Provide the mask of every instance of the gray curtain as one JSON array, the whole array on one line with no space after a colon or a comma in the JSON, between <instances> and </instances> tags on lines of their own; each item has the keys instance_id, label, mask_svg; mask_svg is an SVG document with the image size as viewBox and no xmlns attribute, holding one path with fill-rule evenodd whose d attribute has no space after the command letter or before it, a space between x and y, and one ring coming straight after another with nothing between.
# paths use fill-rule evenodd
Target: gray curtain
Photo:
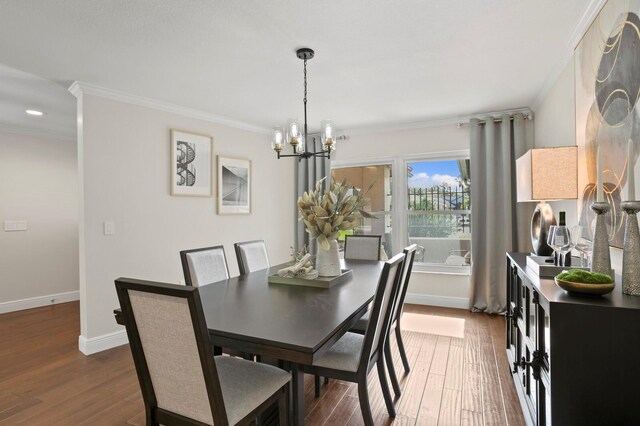
<instances>
[{"instance_id":1,"label":"gray curtain","mask_svg":"<svg viewBox=\"0 0 640 426\"><path fill-rule=\"evenodd\" d=\"M512 118L508 115L503 116L499 122L488 116L482 125L477 118L470 120L471 173L472 189L471 193L472 223L471 310L492 313L503 313L506 309L506 252L522 250L531 245L525 242L529 238L523 228L530 219L516 204L516 186L515 159L524 154L526 150L524 116L516 113Z\"/></svg>"},{"instance_id":2,"label":"gray curtain","mask_svg":"<svg viewBox=\"0 0 640 426\"><path fill-rule=\"evenodd\" d=\"M299 196L315 187L316 182L320 179L327 177L324 182L324 187L327 188L330 183L330 159L319 157L313 157L296 162L295 171L297 178L295 188L296 203ZM294 205L296 222L295 233L295 250L300 251L305 244L313 255L316 251L316 242L311 240L309 234L305 231L303 222L296 221L299 215L297 205ZM322 151L322 147L320 135L309 135L306 144L306 150L310 152L318 152Z\"/></svg>"}]
</instances>

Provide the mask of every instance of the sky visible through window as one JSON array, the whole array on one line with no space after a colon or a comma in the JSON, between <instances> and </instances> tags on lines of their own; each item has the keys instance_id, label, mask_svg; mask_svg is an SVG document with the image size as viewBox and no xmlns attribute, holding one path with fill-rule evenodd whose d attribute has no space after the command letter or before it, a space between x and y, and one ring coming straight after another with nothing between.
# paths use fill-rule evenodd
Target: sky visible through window
<instances>
[{"instance_id":1,"label":"sky visible through window","mask_svg":"<svg viewBox=\"0 0 640 426\"><path fill-rule=\"evenodd\" d=\"M453 160L447 161L434 161L414 162L408 163L408 171L413 175L407 179L409 188L426 188L447 183L452 187L458 187L459 183L456 179L460 179L460 173L457 161Z\"/></svg>"}]
</instances>

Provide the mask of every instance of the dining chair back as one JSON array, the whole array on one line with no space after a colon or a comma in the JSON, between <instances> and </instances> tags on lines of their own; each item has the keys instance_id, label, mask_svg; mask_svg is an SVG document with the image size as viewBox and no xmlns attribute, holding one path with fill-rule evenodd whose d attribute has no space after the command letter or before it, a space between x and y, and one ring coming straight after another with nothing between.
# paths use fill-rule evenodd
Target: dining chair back
<instances>
[{"instance_id":1,"label":"dining chair back","mask_svg":"<svg viewBox=\"0 0 640 426\"><path fill-rule=\"evenodd\" d=\"M381 240L381 235L345 235L344 256L345 259L360 260L379 260L380 256Z\"/></svg>"},{"instance_id":2,"label":"dining chair back","mask_svg":"<svg viewBox=\"0 0 640 426\"><path fill-rule=\"evenodd\" d=\"M226 415L218 376L197 289L193 287L179 286L158 283L152 284L138 280L118 279L115 284L124 317L128 336L141 387L149 424L164 423L164 419L174 419L177 415L209 424L218 424Z\"/></svg>"},{"instance_id":3,"label":"dining chair back","mask_svg":"<svg viewBox=\"0 0 640 426\"><path fill-rule=\"evenodd\" d=\"M403 250L405 257L403 264L397 291L394 298L391 314L386 333L386 339L384 349L385 363L389 372L389 376L396 396L401 397L401 391L397 377L391 354L390 343L391 336L395 331L398 349L406 373L410 372L410 367L403 342L400 321L402 315L404 303L415 257L417 245L413 244ZM354 325L350 331L354 333L365 334L370 326L370 310Z\"/></svg>"},{"instance_id":4,"label":"dining chair back","mask_svg":"<svg viewBox=\"0 0 640 426\"><path fill-rule=\"evenodd\" d=\"M393 308L393 301L399 287L403 263L406 256L402 253L395 256L385 263L377 288L370 316L370 323L365 334L361 357L360 358L361 368L370 368L370 364L375 363L382 353L385 340L385 333L389 326L390 321Z\"/></svg>"},{"instance_id":5,"label":"dining chair back","mask_svg":"<svg viewBox=\"0 0 640 426\"><path fill-rule=\"evenodd\" d=\"M403 311L405 298L406 296L416 252L417 247L416 243L404 248L405 259L402 270L398 291L397 291L392 312L387 331L387 340L384 348L385 360L394 392L397 398L401 396L401 390L397 376L391 352L390 340L392 333L395 333L399 353L406 373L410 373L410 366L404 345L401 327L401 319Z\"/></svg>"},{"instance_id":6,"label":"dining chair back","mask_svg":"<svg viewBox=\"0 0 640 426\"><path fill-rule=\"evenodd\" d=\"M303 367L306 373L357 383L360 406L365 426L374 425L368 393L368 374L374 365L377 366L378 376L388 413L391 417L395 417L395 409L388 385L384 364L383 352L386 339L386 331L388 327L393 307L393 301L400 282L402 266L405 255L400 253L384 264L377 287L370 316L371 322L364 336L360 334L349 332L343 335L328 351L312 364Z\"/></svg>"},{"instance_id":7,"label":"dining chair back","mask_svg":"<svg viewBox=\"0 0 640 426\"><path fill-rule=\"evenodd\" d=\"M270 266L265 243L262 239L254 241L243 242L234 244L239 270L241 275L258 270L269 268Z\"/></svg>"},{"instance_id":8,"label":"dining chair back","mask_svg":"<svg viewBox=\"0 0 640 426\"><path fill-rule=\"evenodd\" d=\"M391 318L391 323L399 322L402 315L405 300L412 271L412 267L414 262L417 245L413 244L404 249L403 252L405 255L405 261L404 261L401 275L401 279Z\"/></svg>"},{"instance_id":9,"label":"dining chair back","mask_svg":"<svg viewBox=\"0 0 640 426\"><path fill-rule=\"evenodd\" d=\"M290 374L271 366L263 365L231 357L213 357L208 330L202 308L198 288L123 278L115 280L116 289L125 321L126 329L145 405L147 424L208 424L225 425L251 421L256 413L277 400L280 404L281 418L285 418L286 392L290 378ZM231 391L240 391L240 398L236 395Z\"/></svg>"},{"instance_id":10,"label":"dining chair back","mask_svg":"<svg viewBox=\"0 0 640 426\"><path fill-rule=\"evenodd\" d=\"M195 249L181 251L180 255L182 267L186 285L197 287L227 279L230 277L228 266L224 249L222 245L217 246Z\"/></svg>"}]
</instances>

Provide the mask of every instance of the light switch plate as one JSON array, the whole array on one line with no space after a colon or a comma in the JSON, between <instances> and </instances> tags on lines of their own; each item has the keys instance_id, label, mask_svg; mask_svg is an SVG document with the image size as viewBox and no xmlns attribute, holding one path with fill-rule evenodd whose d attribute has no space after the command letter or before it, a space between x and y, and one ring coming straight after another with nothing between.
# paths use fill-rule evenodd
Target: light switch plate
<instances>
[{"instance_id":1,"label":"light switch plate","mask_svg":"<svg viewBox=\"0 0 640 426\"><path fill-rule=\"evenodd\" d=\"M26 231L28 227L28 223L27 220L7 220L9 221L4 221L4 231L8 232L17 231Z\"/></svg>"},{"instance_id":2,"label":"light switch plate","mask_svg":"<svg viewBox=\"0 0 640 426\"><path fill-rule=\"evenodd\" d=\"M115 222L111 221L105 221L103 224L103 229L104 235L108 236L116 234L115 233Z\"/></svg>"}]
</instances>

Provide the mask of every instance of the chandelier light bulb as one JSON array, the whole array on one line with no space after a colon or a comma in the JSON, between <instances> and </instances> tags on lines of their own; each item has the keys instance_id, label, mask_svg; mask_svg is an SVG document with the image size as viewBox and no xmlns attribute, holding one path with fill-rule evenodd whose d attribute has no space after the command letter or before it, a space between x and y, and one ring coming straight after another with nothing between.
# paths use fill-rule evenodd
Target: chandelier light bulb
<instances>
[{"instance_id":1,"label":"chandelier light bulb","mask_svg":"<svg viewBox=\"0 0 640 426\"><path fill-rule=\"evenodd\" d=\"M306 146L304 134L303 136L302 134L299 136L297 150L299 152L305 152L306 150Z\"/></svg>"},{"instance_id":2,"label":"chandelier light bulb","mask_svg":"<svg viewBox=\"0 0 640 426\"><path fill-rule=\"evenodd\" d=\"M285 147L285 141L284 132L282 128L278 127L273 129L272 140L272 149L276 151L277 152L281 152Z\"/></svg>"},{"instance_id":3,"label":"chandelier light bulb","mask_svg":"<svg viewBox=\"0 0 640 426\"><path fill-rule=\"evenodd\" d=\"M300 125L298 120L294 119L290 119L287 126L287 140L293 147L295 153L298 149L298 145L300 140L301 133L300 132Z\"/></svg>"},{"instance_id":4,"label":"chandelier light bulb","mask_svg":"<svg viewBox=\"0 0 640 426\"><path fill-rule=\"evenodd\" d=\"M324 151L331 152L335 150L336 146L335 130L333 126L333 122L330 120L326 120L322 122L321 129L322 134L321 135L321 139Z\"/></svg>"}]
</instances>

